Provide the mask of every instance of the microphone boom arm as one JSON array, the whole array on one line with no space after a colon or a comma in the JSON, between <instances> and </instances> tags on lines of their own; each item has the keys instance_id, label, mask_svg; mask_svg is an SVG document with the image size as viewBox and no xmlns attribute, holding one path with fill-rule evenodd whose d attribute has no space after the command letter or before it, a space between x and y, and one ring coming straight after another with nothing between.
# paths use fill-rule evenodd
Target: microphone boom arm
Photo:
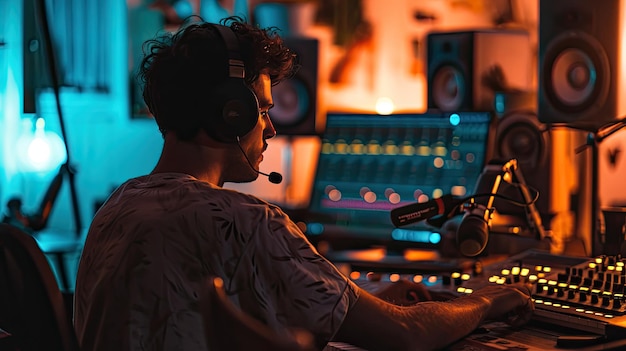
<instances>
[{"instance_id":1,"label":"microphone boom arm","mask_svg":"<svg viewBox=\"0 0 626 351\"><path fill-rule=\"evenodd\" d=\"M523 201L527 204L524 208L527 221L530 229L535 231L537 240L540 240L546 237L545 230L543 226L541 217L535 205L535 201L531 196L528 190L528 188L521 172L517 166L517 162L515 162L515 166L510 171L513 177L513 181L520 185L519 188Z\"/></svg>"},{"instance_id":2,"label":"microphone boom arm","mask_svg":"<svg viewBox=\"0 0 626 351\"><path fill-rule=\"evenodd\" d=\"M503 163L491 163L485 166L483 174L490 171L498 172L498 174L491 190L491 194L496 194L502 179L510 183L516 184L524 203L524 211L527 223L530 230L535 232L537 240L543 239L546 235L539 212L536 207L533 198L528 190L526 183L520 170L516 159L511 159ZM493 204L494 196L490 196L487 208L491 208Z\"/></svg>"}]
</instances>

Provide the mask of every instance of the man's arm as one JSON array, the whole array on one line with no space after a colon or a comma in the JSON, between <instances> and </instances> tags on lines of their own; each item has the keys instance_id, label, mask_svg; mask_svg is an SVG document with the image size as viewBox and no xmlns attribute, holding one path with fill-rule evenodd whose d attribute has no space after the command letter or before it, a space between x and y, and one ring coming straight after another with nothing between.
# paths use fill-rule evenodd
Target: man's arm
<instances>
[{"instance_id":1,"label":"man's arm","mask_svg":"<svg viewBox=\"0 0 626 351\"><path fill-rule=\"evenodd\" d=\"M509 313L515 313L516 317L510 323L516 325L523 324L529 320L532 314L533 306L528 290L524 286L511 285L507 286L490 286L463 297L446 302L421 302L411 306L399 306L388 303L362 290L358 300L348 313L335 338L336 341L342 341L371 350L430 350L439 349L469 334L486 320L500 318Z\"/></svg>"},{"instance_id":2,"label":"man's arm","mask_svg":"<svg viewBox=\"0 0 626 351\"><path fill-rule=\"evenodd\" d=\"M369 290L367 286L357 283L362 288L366 290L378 298L396 305L400 305L404 306L413 305L419 302L430 301L448 301L462 296L464 294L444 289L441 290L429 289L421 283L415 283L405 279L401 279L396 282L384 285L374 290Z\"/></svg>"}]
</instances>

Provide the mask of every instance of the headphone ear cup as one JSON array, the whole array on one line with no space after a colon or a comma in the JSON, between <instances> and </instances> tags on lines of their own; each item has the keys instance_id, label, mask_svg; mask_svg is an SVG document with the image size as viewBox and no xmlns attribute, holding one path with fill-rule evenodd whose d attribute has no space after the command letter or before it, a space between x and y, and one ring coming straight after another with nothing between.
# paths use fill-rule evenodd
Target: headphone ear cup
<instances>
[{"instance_id":1,"label":"headphone ear cup","mask_svg":"<svg viewBox=\"0 0 626 351\"><path fill-rule=\"evenodd\" d=\"M215 118L206 127L207 132L216 139L225 142L234 142L240 137L250 132L254 127L258 121L259 109L258 100L255 94L247 87L242 79L229 78L224 83L219 85L214 91L211 98L215 101L214 108L210 109Z\"/></svg>"}]
</instances>

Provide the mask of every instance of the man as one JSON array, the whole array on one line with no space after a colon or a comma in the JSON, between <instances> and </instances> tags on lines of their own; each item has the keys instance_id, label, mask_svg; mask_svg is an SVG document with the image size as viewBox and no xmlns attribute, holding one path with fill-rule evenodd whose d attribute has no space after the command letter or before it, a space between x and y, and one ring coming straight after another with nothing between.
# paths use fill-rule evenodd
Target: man
<instances>
[{"instance_id":1,"label":"man","mask_svg":"<svg viewBox=\"0 0 626 351\"><path fill-rule=\"evenodd\" d=\"M533 305L527 290L518 286L490 287L448 302L425 301L408 306L389 303L362 290L343 275L314 249L299 229L279 208L253 196L222 188L224 182L248 182L257 179L267 140L276 134L269 113L272 103L271 86L293 73L296 66L295 56L274 32L260 29L233 18L223 22L230 27L203 23L191 23L172 36L151 41L140 71L145 84L144 97L164 137L163 153L153 171L148 175L128 180L112 193L92 222L80 262L75 297L75 325L82 348L89 350L124 350L151 349L202 350L207 348L198 301L203 284L209 275L220 277L231 300L245 312L276 331L295 327L310 331L320 349L330 340L344 341L371 350L414 350L439 348L466 335L486 320L516 312L512 324L521 324L529 319ZM395 296L393 292L384 291L387 297Z\"/></svg>"}]
</instances>

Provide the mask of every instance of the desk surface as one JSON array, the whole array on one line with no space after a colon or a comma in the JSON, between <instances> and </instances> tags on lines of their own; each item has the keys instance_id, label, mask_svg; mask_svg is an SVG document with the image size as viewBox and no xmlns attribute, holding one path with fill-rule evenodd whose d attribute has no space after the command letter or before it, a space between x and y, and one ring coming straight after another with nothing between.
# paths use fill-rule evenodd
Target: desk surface
<instances>
[{"instance_id":1,"label":"desk surface","mask_svg":"<svg viewBox=\"0 0 626 351\"><path fill-rule=\"evenodd\" d=\"M584 345L569 347L557 347L557 339L563 334L556 331L533 325L532 321L531 323L523 328L518 329L514 329L502 323L493 323L485 325L467 337L444 349L444 351L533 351L558 350L595 351L605 350L622 350L626 349L626 339L584 346ZM325 347L323 351L367 351L367 350L348 344L339 342L331 342Z\"/></svg>"},{"instance_id":2,"label":"desk surface","mask_svg":"<svg viewBox=\"0 0 626 351\"><path fill-rule=\"evenodd\" d=\"M569 350L586 351L611 350L623 350L626 346L626 339L618 340L610 342L592 341L595 336L588 334L575 334L554 328L536 324L532 320L529 324L522 328L516 329L510 327L502 323L496 323L488 324L478 329L472 334L447 348L445 350L454 351L468 350L479 351L492 351L496 350L517 351ZM561 346L557 340L567 338L570 340L577 340L570 344Z\"/></svg>"}]
</instances>

